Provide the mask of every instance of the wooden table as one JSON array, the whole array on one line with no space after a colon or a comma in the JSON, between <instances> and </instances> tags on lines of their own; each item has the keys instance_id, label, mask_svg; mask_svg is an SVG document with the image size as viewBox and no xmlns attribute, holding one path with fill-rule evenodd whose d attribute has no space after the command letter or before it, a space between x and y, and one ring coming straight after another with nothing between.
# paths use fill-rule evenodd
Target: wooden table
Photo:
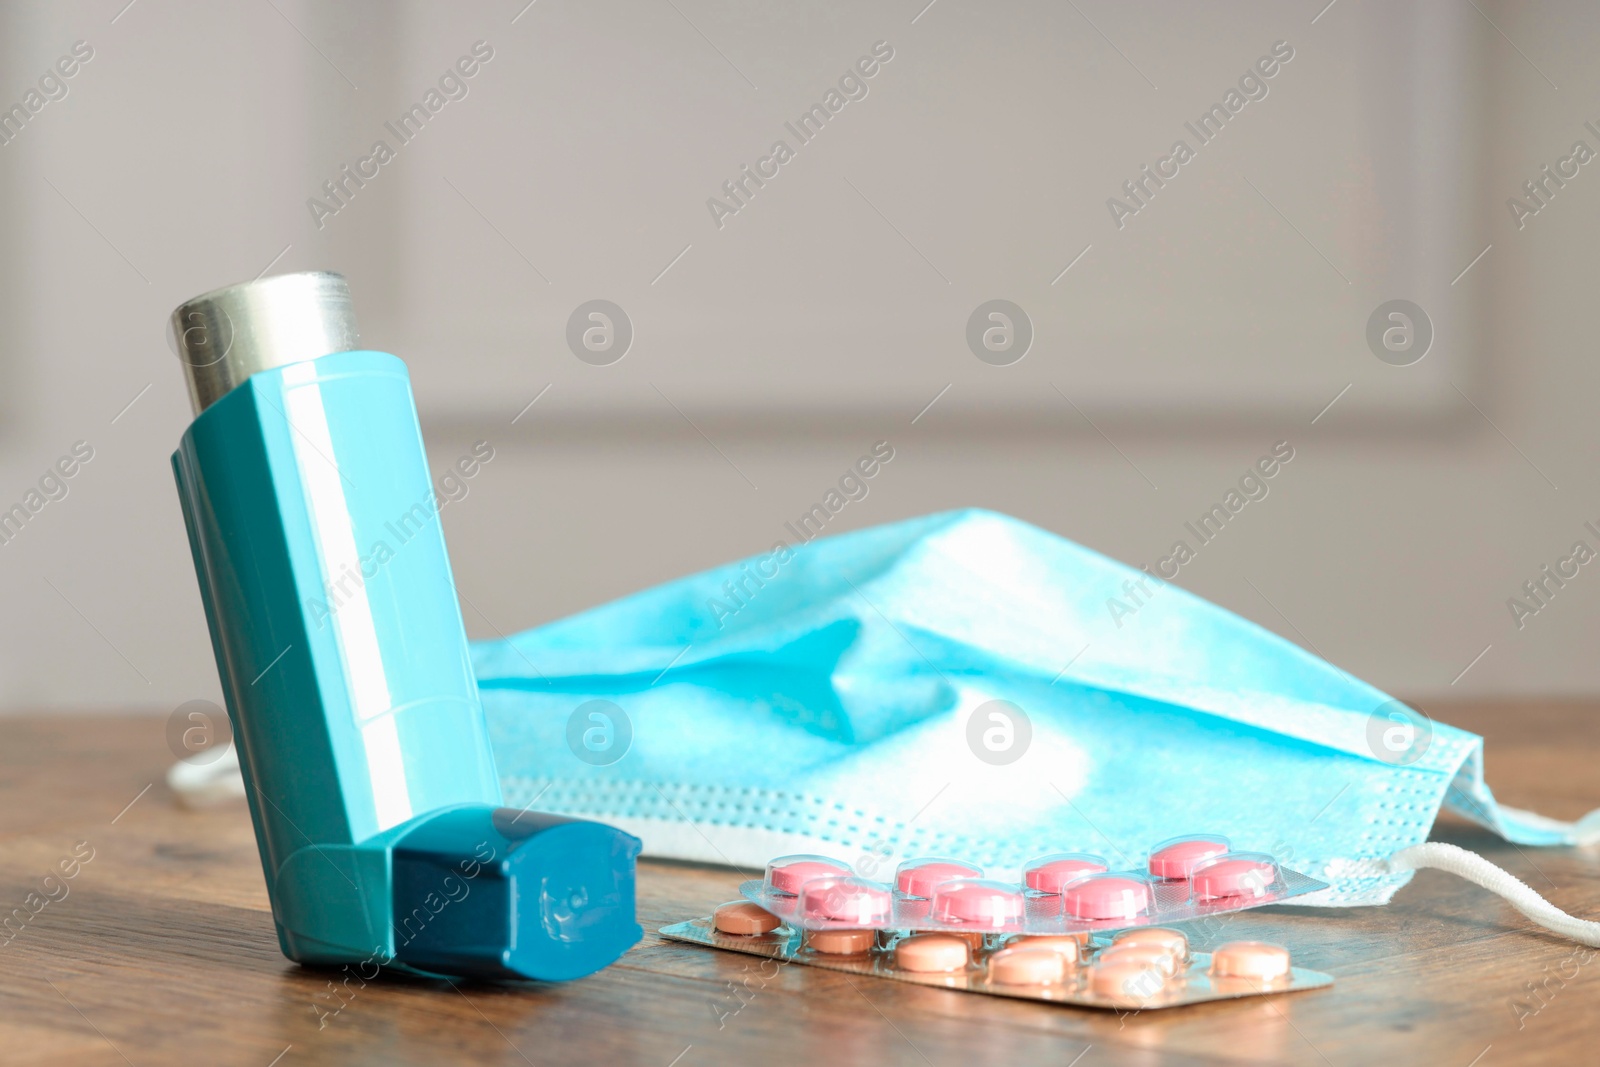
<instances>
[{"instance_id":1,"label":"wooden table","mask_svg":"<svg viewBox=\"0 0 1600 1067\"><path fill-rule=\"evenodd\" d=\"M653 931L732 897L739 876L729 870L660 862L641 863L639 885L644 941L608 971L567 985L499 987L384 979L366 986L320 1028L314 998L328 977L287 962L276 944L254 840L243 802L199 813L177 808L161 779L170 761L162 718L57 716L0 719L0 912L23 905L31 891L52 899L0 950L0 1063L85 1065L226 1064L638 1064L685 1067L714 1063L1049 1064L1175 1063L1436 1064L1593 1063L1600 1059L1600 955L1546 995L1520 1027L1511 1003L1573 956L1573 946L1538 932L1500 901L1454 877L1424 871L1388 908L1341 911L1280 908L1237 917L1227 935L1288 942L1300 963L1336 975L1332 989L1124 1016L946 991L792 966L763 984L750 957L664 942ZM1506 802L1567 818L1600 804L1599 707L1576 705L1428 707L1435 716L1487 735L1490 779ZM1600 849L1518 850L1463 822L1448 821L1435 836L1484 853L1577 914L1600 914ZM94 855L68 883L44 883L81 840Z\"/></svg>"}]
</instances>

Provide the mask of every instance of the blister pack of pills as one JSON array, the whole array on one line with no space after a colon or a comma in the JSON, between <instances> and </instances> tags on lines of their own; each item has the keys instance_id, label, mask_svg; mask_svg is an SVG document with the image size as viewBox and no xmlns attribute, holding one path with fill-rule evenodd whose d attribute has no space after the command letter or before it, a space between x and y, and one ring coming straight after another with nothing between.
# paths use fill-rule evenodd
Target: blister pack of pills
<instances>
[{"instance_id":1,"label":"blister pack of pills","mask_svg":"<svg viewBox=\"0 0 1600 1067\"><path fill-rule=\"evenodd\" d=\"M913 933L859 928L800 930L745 899L721 905L712 916L662 927L663 938L769 958L776 967L791 963L956 990L1114 1010L1150 1010L1214 1000L1318 988L1333 984L1330 975L1292 966L1289 951L1278 945L1247 941L1225 943L1209 953L1191 952L1184 933L1151 925L1111 934L1055 934Z\"/></svg>"},{"instance_id":2,"label":"blister pack of pills","mask_svg":"<svg viewBox=\"0 0 1600 1067\"><path fill-rule=\"evenodd\" d=\"M987 879L979 867L954 859L920 858L900 863L892 885L857 877L846 862L819 855L791 855L771 860L761 881L747 881L739 888L744 897L792 927L806 931L879 930L1042 935L1092 933L1181 922L1281 902L1304 893L1327 888L1325 883L1285 868L1267 854L1234 851L1225 837L1204 833L1160 842L1151 849L1143 870L1113 871L1102 857L1088 854L1056 854L1037 858L1025 866L1021 883Z\"/></svg>"}]
</instances>

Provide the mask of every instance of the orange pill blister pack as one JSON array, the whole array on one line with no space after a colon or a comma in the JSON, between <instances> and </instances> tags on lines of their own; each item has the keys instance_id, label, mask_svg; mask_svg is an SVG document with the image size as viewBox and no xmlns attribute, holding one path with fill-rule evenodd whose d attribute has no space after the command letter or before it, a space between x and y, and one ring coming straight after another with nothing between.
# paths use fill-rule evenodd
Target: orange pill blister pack
<instances>
[{"instance_id":1,"label":"orange pill blister pack","mask_svg":"<svg viewBox=\"0 0 1600 1067\"><path fill-rule=\"evenodd\" d=\"M659 931L664 938L770 958L780 965L793 963L956 990L1121 1011L1152 1010L1194 1003L1331 986L1330 975L1293 966L1287 948L1266 943L1241 941L1221 945L1209 953L1190 951L1185 934L1175 929L1145 926L1112 934L1016 935L828 928L808 931L786 923L747 900L724 903L712 916L666 926Z\"/></svg>"}]
</instances>

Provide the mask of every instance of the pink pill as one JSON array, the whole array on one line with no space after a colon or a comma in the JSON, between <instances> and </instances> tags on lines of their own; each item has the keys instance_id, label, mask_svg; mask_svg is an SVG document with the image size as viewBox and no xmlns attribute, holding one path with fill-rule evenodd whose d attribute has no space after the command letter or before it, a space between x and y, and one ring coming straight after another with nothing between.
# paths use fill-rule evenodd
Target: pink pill
<instances>
[{"instance_id":1,"label":"pink pill","mask_svg":"<svg viewBox=\"0 0 1600 1067\"><path fill-rule=\"evenodd\" d=\"M936 859L918 859L906 861L898 867L896 885L901 893L914 897L929 898L940 883L960 879L982 878L982 869L952 860Z\"/></svg>"},{"instance_id":2,"label":"pink pill","mask_svg":"<svg viewBox=\"0 0 1600 1067\"><path fill-rule=\"evenodd\" d=\"M1173 839L1162 843L1153 850L1149 859L1149 872L1156 877L1168 880L1186 880L1197 863L1230 851L1230 844L1226 838L1208 835Z\"/></svg>"},{"instance_id":3,"label":"pink pill","mask_svg":"<svg viewBox=\"0 0 1600 1067\"><path fill-rule=\"evenodd\" d=\"M1064 887L1060 893L1066 912L1075 918L1093 920L1127 919L1136 917L1148 910L1151 900L1150 884L1137 877L1108 874L1087 876Z\"/></svg>"},{"instance_id":4,"label":"pink pill","mask_svg":"<svg viewBox=\"0 0 1600 1067\"><path fill-rule=\"evenodd\" d=\"M1059 893L1065 884L1084 875L1107 872L1108 866L1099 856L1064 854L1059 856L1044 857L1029 864L1024 873L1025 884L1031 889L1048 893Z\"/></svg>"},{"instance_id":5,"label":"pink pill","mask_svg":"<svg viewBox=\"0 0 1600 1067\"><path fill-rule=\"evenodd\" d=\"M887 889L854 877L823 877L808 881L801 888L799 895L799 911L808 920L843 922L856 926L872 926L889 922L892 909L892 897Z\"/></svg>"},{"instance_id":6,"label":"pink pill","mask_svg":"<svg viewBox=\"0 0 1600 1067\"><path fill-rule=\"evenodd\" d=\"M767 884L774 891L791 895L797 894L806 881L819 877L849 875L851 870L845 863L818 856L797 856L775 858L769 865L767 872Z\"/></svg>"},{"instance_id":7,"label":"pink pill","mask_svg":"<svg viewBox=\"0 0 1600 1067\"><path fill-rule=\"evenodd\" d=\"M1277 867L1270 857L1241 853L1223 856L1197 866L1190 876L1193 899L1203 901L1237 897L1263 897L1278 878Z\"/></svg>"},{"instance_id":8,"label":"pink pill","mask_svg":"<svg viewBox=\"0 0 1600 1067\"><path fill-rule=\"evenodd\" d=\"M1008 884L990 881L969 880L946 882L934 890L929 911L934 921L942 923L966 923L993 928L1001 927L1022 919L1024 906L1021 892Z\"/></svg>"}]
</instances>

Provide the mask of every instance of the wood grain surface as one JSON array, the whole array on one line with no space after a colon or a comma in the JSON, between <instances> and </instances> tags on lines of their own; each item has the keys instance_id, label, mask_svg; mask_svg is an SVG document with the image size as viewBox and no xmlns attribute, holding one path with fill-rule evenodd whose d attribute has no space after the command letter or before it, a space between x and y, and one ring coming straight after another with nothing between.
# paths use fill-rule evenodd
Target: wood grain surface
<instances>
[{"instance_id":1,"label":"wood grain surface","mask_svg":"<svg viewBox=\"0 0 1600 1067\"><path fill-rule=\"evenodd\" d=\"M663 1067L721 1064L1226 1064L1433 1064L1486 1067L1515 1063L1595 1063L1600 1057L1600 956L1578 966L1572 945L1538 932L1502 902L1458 879L1426 870L1386 908L1329 910L1283 907L1240 915L1225 934L1290 944L1300 964L1336 975L1332 989L1122 1016L872 980L796 965L764 982L754 958L661 941L655 928L700 914L735 894L737 871L655 861L640 864L642 943L598 976L563 985L465 986L384 977L354 991L338 1014L324 1017L327 975L292 964L279 954L250 823L242 802L198 813L177 808L161 779L170 761L163 717L56 715L0 719L0 912L53 896L26 925L0 939L0 1063L97 1065L214 1064L293 1067L310 1064L642 1064ZM1573 704L1426 707L1437 717L1487 735L1489 779L1504 802L1569 819L1600 805L1600 706ZM1443 821L1433 836L1481 852L1577 915L1600 915L1600 849L1519 850L1462 821ZM94 853L64 882L58 872L75 850Z\"/></svg>"}]
</instances>

